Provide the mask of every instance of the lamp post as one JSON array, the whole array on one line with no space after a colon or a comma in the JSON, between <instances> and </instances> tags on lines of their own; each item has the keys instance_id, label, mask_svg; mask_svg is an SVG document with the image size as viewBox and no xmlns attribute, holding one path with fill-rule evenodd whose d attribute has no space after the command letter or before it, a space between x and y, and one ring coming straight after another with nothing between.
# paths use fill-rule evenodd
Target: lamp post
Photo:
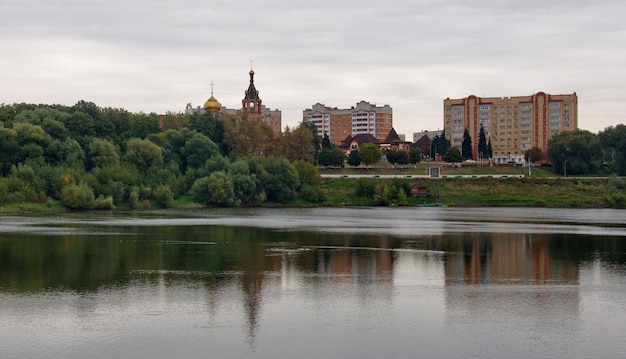
<instances>
[{"instance_id":1,"label":"lamp post","mask_svg":"<svg viewBox=\"0 0 626 359\"><path fill-rule=\"evenodd\" d=\"M567 168L567 159L565 159L564 162L564 168L563 166L564 173L564 177L567 177L566 166Z\"/></svg>"}]
</instances>

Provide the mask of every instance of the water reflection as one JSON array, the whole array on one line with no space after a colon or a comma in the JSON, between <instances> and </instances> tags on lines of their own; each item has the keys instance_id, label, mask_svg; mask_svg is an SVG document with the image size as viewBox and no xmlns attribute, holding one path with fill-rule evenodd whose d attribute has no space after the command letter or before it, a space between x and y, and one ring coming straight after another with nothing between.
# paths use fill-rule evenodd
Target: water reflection
<instances>
[{"instance_id":1,"label":"water reflection","mask_svg":"<svg viewBox=\"0 0 626 359\"><path fill-rule=\"evenodd\" d=\"M306 349L309 344L303 338L317 337L328 341L327 355L337 356L344 344L359 347L347 357L377 354L406 357L415 349L407 343L422 342L430 347L421 351L427 356L459 356L457 350L476 349L484 357L500 356L507 349L493 343L499 341L511 351L536 356L555 351L565 355L564 344L580 345L575 338L591 332L584 324L592 313L602 312L607 300L617 310L603 324L626 319L625 292L626 243L623 236L574 234L569 231L530 233L485 231L419 232L420 224L404 212L405 219L394 219L401 228L413 228L413 235L399 235L380 230L376 233L304 230L298 226L273 228L209 224L193 218L183 224L150 226L133 218L107 220L71 215L70 220L32 218L0 229L0 321L17 330L0 332L14 343L10 348L17 356L38 356L37 347L28 346L25 333L35 333L42 338L40 350L57 347L59 356L81 357L82 349L97 353L113 342L122 357L138 353L138 345L148 343L154 357L167 357L166 346L188 346L187 357L195 357L209 347L217 356L284 356L291 345ZM55 336L53 328L60 328L78 339ZM227 344L241 339L240 324L247 349ZM452 336L458 342L452 346L441 338ZM611 339L619 332L618 328L607 330ZM54 226L56 230L41 233L44 226ZM606 293L595 299L588 293ZM428 228L445 228L444 222ZM285 336L293 338L291 343L284 343ZM529 345L537 352L523 351ZM475 222L467 228L482 227ZM24 323L39 323L39 328ZM63 351L69 346L75 353Z\"/></svg>"}]
</instances>

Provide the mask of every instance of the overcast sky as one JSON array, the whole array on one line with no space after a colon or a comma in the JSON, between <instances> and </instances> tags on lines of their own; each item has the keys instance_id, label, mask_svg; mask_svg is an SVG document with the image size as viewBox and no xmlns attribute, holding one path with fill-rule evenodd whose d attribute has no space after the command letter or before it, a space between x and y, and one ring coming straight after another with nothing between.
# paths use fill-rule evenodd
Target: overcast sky
<instances>
[{"instance_id":1,"label":"overcast sky","mask_svg":"<svg viewBox=\"0 0 626 359\"><path fill-rule=\"evenodd\" d=\"M283 126L293 126L302 121L302 111L319 102L332 107L347 108L362 100L393 107L394 128L411 140L413 132L443 128L443 99L474 95L486 97L522 96L541 91L551 94L579 94L579 128L595 132L626 121L626 0L480 0L470 1L448 0L324 0L310 1L288 0L252 1L224 0L0 0L0 103L35 103L72 105L83 98L102 107L118 107L134 112L183 112L186 104L202 105L210 95L210 82L215 82L214 96L228 108L239 108L248 83L252 59L256 86L266 107L282 110Z\"/></svg>"}]
</instances>

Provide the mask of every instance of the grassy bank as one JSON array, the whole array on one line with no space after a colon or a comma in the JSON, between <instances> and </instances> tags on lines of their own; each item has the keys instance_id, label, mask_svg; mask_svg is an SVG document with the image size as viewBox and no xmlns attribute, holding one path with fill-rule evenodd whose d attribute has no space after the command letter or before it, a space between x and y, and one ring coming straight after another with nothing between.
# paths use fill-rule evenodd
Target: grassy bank
<instances>
[{"instance_id":1,"label":"grassy bank","mask_svg":"<svg viewBox=\"0 0 626 359\"><path fill-rule=\"evenodd\" d=\"M322 186L327 196L327 205L429 205L437 203L453 206L519 206L552 207L581 207L596 208L601 207L626 208L626 179L571 179L557 178L547 179L511 178L507 179L485 178L467 179L449 178L437 180L426 179L422 180L398 179L342 179L324 179ZM408 197L404 203L400 203L392 196L401 188L405 190L417 182L426 185L429 193L423 197ZM390 198L386 204L381 197L385 187L390 190Z\"/></svg>"}]
</instances>

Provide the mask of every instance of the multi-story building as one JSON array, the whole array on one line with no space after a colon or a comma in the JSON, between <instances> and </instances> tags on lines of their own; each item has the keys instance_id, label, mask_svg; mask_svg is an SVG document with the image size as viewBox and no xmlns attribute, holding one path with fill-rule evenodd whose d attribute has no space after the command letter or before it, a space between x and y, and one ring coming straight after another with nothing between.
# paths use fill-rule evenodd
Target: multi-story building
<instances>
[{"instance_id":1,"label":"multi-story building","mask_svg":"<svg viewBox=\"0 0 626 359\"><path fill-rule=\"evenodd\" d=\"M328 134L330 141L338 145L349 136L355 136L361 134L370 134L380 141L384 140L391 130L393 126L392 108L388 105L380 107L365 101L362 101L348 109L339 109L335 107L328 107L319 103L313 105L311 109L305 109L303 112L303 122L311 122L315 124L317 128L318 136L322 138L324 134Z\"/></svg>"},{"instance_id":2,"label":"multi-story building","mask_svg":"<svg viewBox=\"0 0 626 359\"><path fill-rule=\"evenodd\" d=\"M275 134L280 134L282 127L282 113L279 109L272 110L264 106L258 92L254 84L254 71L251 69L249 73L250 77L250 83L248 88L245 93L242 103L241 111L250 119L259 119L269 126L273 130ZM234 115L239 111L227 108L219 103L215 98L213 94L213 84L211 84L211 96L205 103L203 107L198 106L194 108L189 102L186 107L186 113L191 114L198 113L202 114L210 110L214 115L219 112Z\"/></svg>"},{"instance_id":3,"label":"multi-story building","mask_svg":"<svg viewBox=\"0 0 626 359\"><path fill-rule=\"evenodd\" d=\"M523 163L525 151L533 147L538 147L544 154L547 152L548 140L554 135L564 131L572 131L578 129L578 101L576 93L560 95L552 95L540 92L530 96L482 98L473 95L460 99L452 99L446 98L443 102L443 112L445 133L452 145L461 148L464 131L467 128L472 139L473 153L475 159L480 155L477 150L481 124L485 132L487 139L491 141L493 160L497 163Z\"/></svg>"}]
</instances>

